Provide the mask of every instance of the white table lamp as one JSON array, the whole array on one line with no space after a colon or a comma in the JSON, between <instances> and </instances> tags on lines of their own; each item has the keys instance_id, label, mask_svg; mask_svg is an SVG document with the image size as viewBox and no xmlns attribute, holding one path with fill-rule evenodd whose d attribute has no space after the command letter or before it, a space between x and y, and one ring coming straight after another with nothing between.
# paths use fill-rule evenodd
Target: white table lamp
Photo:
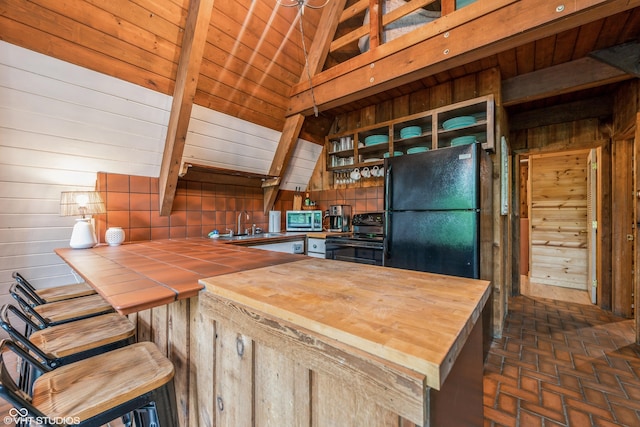
<instances>
[{"instance_id":1,"label":"white table lamp","mask_svg":"<svg viewBox=\"0 0 640 427\"><path fill-rule=\"evenodd\" d=\"M93 225L92 218L87 218L88 215L101 214L106 213L105 206L99 193L94 191L70 191L70 192L61 192L60 211L61 216L77 216L81 214L82 218L77 219L73 229L70 241L70 247L77 249L92 248L98 243Z\"/></svg>"}]
</instances>

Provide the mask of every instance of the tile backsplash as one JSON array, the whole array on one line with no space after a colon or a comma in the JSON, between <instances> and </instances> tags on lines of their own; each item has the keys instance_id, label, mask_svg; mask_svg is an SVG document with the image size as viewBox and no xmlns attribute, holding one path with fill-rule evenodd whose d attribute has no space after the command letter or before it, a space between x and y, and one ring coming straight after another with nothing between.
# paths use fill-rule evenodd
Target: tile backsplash
<instances>
[{"instance_id":1,"label":"tile backsplash","mask_svg":"<svg viewBox=\"0 0 640 427\"><path fill-rule=\"evenodd\" d=\"M155 178L108 173L99 173L95 190L100 192L105 202L107 213L96 217L96 230L99 241L103 243L106 229L114 226L124 228L126 242L172 238L203 237L216 228L222 233L226 233L228 229L236 230L238 215L245 210L249 213L249 220L242 219L242 228L251 228L252 223L264 230L268 230L268 215L264 214L264 198L262 188L237 185L205 183L179 180L174 200L171 216L159 216L159 179ZM324 190L309 193L311 199L316 202L318 209L325 210L332 204L350 204L354 213L358 213L382 210L382 187L369 187L367 188ZM273 209L283 211L292 209L294 192L290 191L281 191ZM280 228L284 231L284 214Z\"/></svg>"}]
</instances>

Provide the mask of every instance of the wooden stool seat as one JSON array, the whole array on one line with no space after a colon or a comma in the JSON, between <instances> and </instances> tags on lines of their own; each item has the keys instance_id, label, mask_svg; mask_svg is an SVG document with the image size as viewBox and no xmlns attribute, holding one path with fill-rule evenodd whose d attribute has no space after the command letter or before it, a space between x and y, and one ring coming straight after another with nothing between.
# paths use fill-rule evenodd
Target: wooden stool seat
<instances>
[{"instance_id":1,"label":"wooden stool seat","mask_svg":"<svg viewBox=\"0 0 640 427\"><path fill-rule=\"evenodd\" d=\"M82 318L114 311L112 306L98 294L87 296L35 306L33 309L39 315L53 324L58 324L73 319Z\"/></svg>"},{"instance_id":2,"label":"wooden stool seat","mask_svg":"<svg viewBox=\"0 0 640 427\"><path fill-rule=\"evenodd\" d=\"M29 341L52 358L58 359L124 340L133 339L135 332L135 325L125 316L115 313L110 313L73 322L66 323L35 331L29 336Z\"/></svg>"},{"instance_id":3,"label":"wooden stool seat","mask_svg":"<svg viewBox=\"0 0 640 427\"><path fill-rule=\"evenodd\" d=\"M37 289L25 278L18 272L14 272L12 276L24 289L27 292L33 297L34 302L38 305L68 299L95 294L95 290L91 288L88 284L84 282L58 286L41 289Z\"/></svg>"},{"instance_id":4,"label":"wooden stool seat","mask_svg":"<svg viewBox=\"0 0 640 427\"><path fill-rule=\"evenodd\" d=\"M96 291L90 287L86 282L66 285L49 288L39 289L35 291L38 296L48 303L96 294Z\"/></svg>"},{"instance_id":5,"label":"wooden stool seat","mask_svg":"<svg viewBox=\"0 0 640 427\"><path fill-rule=\"evenodd\" d=\"M33 385L32 404L49 418L78 418L81 422L105 412L165 385L172 380L174 373L173 364L163 356L154 344L149 342L141 342L57 368L38 377Z\"/></svg>"}]
</instances>

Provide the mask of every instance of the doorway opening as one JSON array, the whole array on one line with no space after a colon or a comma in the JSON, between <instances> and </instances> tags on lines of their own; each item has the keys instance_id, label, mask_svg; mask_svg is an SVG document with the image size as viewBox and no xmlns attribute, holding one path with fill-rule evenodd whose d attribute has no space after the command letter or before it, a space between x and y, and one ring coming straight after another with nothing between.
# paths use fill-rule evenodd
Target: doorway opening
<instances>
[{"instance_id":1,"label":"doorway opening","mask_svg":"<svg viewBox=\"0 0 640 427\"><path fill-rule=\"evenodd\" d=\"M523 295L586 304L596 303L597 237L595 202L597 198L597 185L596 166L597 150L583 149L581 150L527 155L520 158L520 291Z\"/></svg>"}]
</instances>

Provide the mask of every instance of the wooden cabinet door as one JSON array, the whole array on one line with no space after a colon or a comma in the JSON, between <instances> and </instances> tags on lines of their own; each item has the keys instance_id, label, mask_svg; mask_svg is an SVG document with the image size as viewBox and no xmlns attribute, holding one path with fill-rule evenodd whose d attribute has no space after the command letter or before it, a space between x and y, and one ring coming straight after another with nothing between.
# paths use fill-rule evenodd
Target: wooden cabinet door
<instances>
[{"instance_id":1,"label":"wooden cabinet door","mask_svg":"<svg viewBox=\"0 0 640 427\"><path fill-rule=\"evenodd\" d=\"M587 267L588 263L587 238L587 160L588 150L581 151L534 155L530 157L529 171L530 175L530 200L529 209L531 250L530 251L530 283L557 286L587 291Z\"/></svg>"}]
</instances>

